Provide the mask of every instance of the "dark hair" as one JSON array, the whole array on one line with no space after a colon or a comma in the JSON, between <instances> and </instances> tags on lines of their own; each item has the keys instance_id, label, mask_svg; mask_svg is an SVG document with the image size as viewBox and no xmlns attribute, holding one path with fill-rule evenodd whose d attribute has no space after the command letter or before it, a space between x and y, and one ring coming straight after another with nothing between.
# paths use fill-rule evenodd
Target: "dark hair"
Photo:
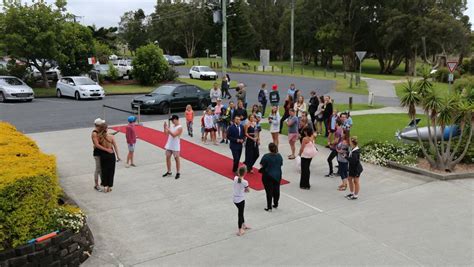
<instances>
[{"instance_id":1,"label":"dark hair","mask_svg":"<svg viewBox=\"0 0 474 267\"><path fill-rule=\"evenodd\" d=\"M342 121L338 118L336 121L336 125L339 126L343 125L342 124Z\"/></svg>"},{"instance_id":2,"label":"dark hair","mask_svg":"<svg viewBox=\"0 0 474 267\"><path fill-rule=\"evenodd\" d=\"M320 96L319 98L321 103L324 103L324 96Z\"/></svg>"},{"instance_id":3,"label":"dark hair","mask_svg":"<svg viewBox=\"0 0 474 267\"><path fill-rule=\"evenodd\" d=\"M289 111L290 112L295 112L294 108L290 108Z\"/></svg>"},{"instance_id":4,"label":"dark hair","mask_svg":"<svg viewBox=\"0 0 474 267\"><path fill-rule=\"evenodd\" d=\"M303 131L306 137L312 136L314 132L312 128L310 127L305 127Z\"/></svg>"},{"instance_id":5,"label":"dark hair","mask_svg":"<svg viewBox=\"0 0 474 267\"><path fill-rule=\"evenodd\" d=\"M273 143L269 143L268 148L271 153L278 153L278 148L276 144L272 142Z\"/></svg>"},{"instance_id":6,"label":"dark hair","mask_svg":"<svg viewBox=\"0 0 474 267\"><path fill-rule=\"evenodd\" d=\"M238 170L238 183L241 183L242 182L242 178L245 174L247 172L247 168L245 166L241 166Z\"/></svg>"},{"instance_id":7,"label":"dark hair","mask_svg":"<svg viewBox=\"0 0 474 267\"><path fill-rule=\"evenodd\" d=\"M262 83L261 86L261 88L265 88L266 87L266 83Z\"/></svg>"}]
</instances>

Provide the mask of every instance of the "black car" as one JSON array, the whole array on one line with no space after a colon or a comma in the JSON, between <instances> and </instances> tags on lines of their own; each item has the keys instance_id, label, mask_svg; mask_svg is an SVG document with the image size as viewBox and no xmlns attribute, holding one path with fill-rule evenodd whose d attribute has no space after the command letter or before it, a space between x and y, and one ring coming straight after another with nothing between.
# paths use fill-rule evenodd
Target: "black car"
<instances>
[{"instance_id":1,"label":"black car","mask_svg":"<svg viewBox=\"0 0 474 267\"><path fill-rule=\"evenodd\" d=\"M141 112L159 112L165 114L170 112L170 109L179 109L184 110L187 105L189 104L194 107L200 109L206 109L210 103L210 96L209 91L200 88L194 85L182 84L166 84L159 87L152 92L146 95L134 98L131 104L132 109L138 109L139 106Z\"/></svg>"}]
</instances>

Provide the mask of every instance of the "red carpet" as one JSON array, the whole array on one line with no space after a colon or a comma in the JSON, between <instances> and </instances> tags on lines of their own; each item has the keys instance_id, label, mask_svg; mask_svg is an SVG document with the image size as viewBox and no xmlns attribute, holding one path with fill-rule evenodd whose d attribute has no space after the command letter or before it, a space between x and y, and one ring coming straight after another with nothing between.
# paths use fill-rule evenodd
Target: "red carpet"
<instances>
[{"instance_id":1,"label":"red carpet","mask_svg":"<svg viewBox=\"0 0 474 267\"><path fill-rule=\"evenodd\" d=\"M204 147L194 144L181 138L181 147L180 156L185 159L195 163L207 169L233 180L235 175L231 172L233 162L232 158L227 157ZM161 148L164 149L168 137L161 131L137 125L135 128L137 136L142 140ZM257 190L262 190L264 189L261 178L261 175L255 167L254 169L254 174L247 174L245 178L249 183L250 188ZM125 133L125 127L113 127L114 130ZM285 184L290 183L282 178L281 184ZM242 158L243 160L244 154L243 152ZM258 160L256 164L258 164Z\"/></svg>"}]
</instances>

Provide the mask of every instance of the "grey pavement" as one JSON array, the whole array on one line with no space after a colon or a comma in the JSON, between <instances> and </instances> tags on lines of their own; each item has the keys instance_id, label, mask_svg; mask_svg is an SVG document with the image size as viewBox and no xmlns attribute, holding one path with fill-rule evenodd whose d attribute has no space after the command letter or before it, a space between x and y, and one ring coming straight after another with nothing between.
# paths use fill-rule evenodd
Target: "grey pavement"
<instances>
[{"instance_id":1,"label":"grey pavement","mask_svg":"<svg viewBox=\"0 0 474 267\"><path fill-rule=\"evenodd\" d=\"M391 83L387 81L377 79L369 78L362 78L363 80L367 82L369 92L372 92L376 97L380 97L397 98L395 90L393 83Z\"/></svg>"},{"instance_id":2,"label":"grey pavement","mask_svg":"<svg viewBox=\"0 0 474 267\"><path fill-rule=\"evenodd\" d=\"M44 152L56 154L61 184L65 190L86 212L96 243L92 256L83 266L184 266L261 265L272 266L279 265L384 266L470 266L474 265L473 257L474 179L443 181L367 164L361 179L360 200L347 201L337 189L340 178L325 178L327 150L323 147L311 164L311 191L299 190L299 176L294 161L284 160L283 175L291 183L281 187L282 193L279 209L269 213L263 211L265 204L265 192L252 190L247 195L245 217L251 228L243 237L236 237L237 211L232 202L232 181L183 159L182 179L160 177L164 171L164 151L140 140L136 149L136 168L124 168L123 163L118 163L113 193L106 194L93 191L93 161L89 134L92 129L82 128L61 131L30 134ZM117 134L121 157L125 159L126 147L124 135ZM231 156L227 145L206 146L221 154ZM281 136L280 152L286 159L289 149L285 136ZM265 153L270 134L263 130L262 137L261 154ZM144 126L161 129L163 121L149 121ZM185 136L184 139L200 144L199 135L192 138ZM199 123L195 123L195 131L199 133Z\"/></svg>"}]
</instances>

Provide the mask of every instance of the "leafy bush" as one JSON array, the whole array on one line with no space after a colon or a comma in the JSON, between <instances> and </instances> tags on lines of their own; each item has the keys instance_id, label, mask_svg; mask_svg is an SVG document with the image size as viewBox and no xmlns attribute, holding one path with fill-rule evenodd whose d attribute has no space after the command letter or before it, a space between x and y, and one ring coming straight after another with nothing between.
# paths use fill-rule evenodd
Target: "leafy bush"
<instances>
[{"instance_id":1,"label":"leafy bush","mask_svg":"<svg viewBox=\"0 0 474 267\"><path fill-rule=\"evenodd\" d=\"M26 65L24 65L16 64L16 61L14 60L10 60L7 65L7 70L9 74L9 75L14 76L18 78L22 79L26 78L28 73L28 69Z\"/></svg>"},{"instance_id":2,"label":"leafy bush","mask_svg":"<svg viewBox=\"0 0 474 267\"><path fill-rule=\"evenodd\" d=\"M177 78L179 77L179 72L174 69L169 67L167 71L165 73L164 77L163 77L165 81L173 81Z\"/></svg>"},{"instance_id":3,"label":"leafy bush","mask_svg":"<svg viewBox=\"0 0 474 267\"><path fill-rule=\"evenodd\" d=\"M387 142L373 141L364 145L361 149L361 158L363 161L382 166L386 166L388 161L392 161L403 165L412 166L416 164L418 156L420 153L420 147L416 144L396 144Z\"/></svg>"},{"instance_id":4,"label":"leafy bush","mask_svg":"<svg viewBox=\"0 0 474 267\"><path fill-rule=\"evenodd\" d=\"M143 85L153 85L166 80L167 73L169 69L168 65L163 56L162 50L157 46L153 44L148 44L137 49L135 58L134 58L132 63L134 67L132 75Z\"/></svg>"},{"instance_id":5,"label":"leafy bush","mask_svg":"<svg viewBox=\"0 0 474 267\"><path fill-rule=\"evenodd\" d=\"M59 207L58 201L61 191L56 173L56 166L55 157L41 152L34 141L17 131L12 125L0 121L0 161L3 165L0 169L0 250L25 244L28 240L59 229L77 229L79 218L78 212L69 207ZM75 215L70 218L67 213Z\"/></svg>"},{"instance_id":6,"label":"leafy bush","mask_svg":"<svg viewBox=\"0 0 474 267\"><path fill-rule=\"evenodd\" d=\"M456 92L464 93L467 98L472 102L474 102L474 76L466 75L460 79L456 80L453 84L453 87Z\"/></svg>"},{"instance_id":7,"label":"leafy bush","mask_svg":"<svg viewBox=\"0 0 474 267\"><path fill-rule=\"evenodd\" d=\"M472 58L464 59L462 63L459 67L459 70L460 68L462 74L474 74L474 57L470 57Z\"/></svg>"},{"instance_id":8,"label":"leafy bush","mask_svg":"<svg viewBox=\"0 0 474 267\"><path fill-rule=\"evenodd\" d=\"M448 69L449 68L443 67L441 68L439 68L433 75L436 81L441 82L448 83L448 77L450 73ZM454 78L455 80L459 78L460 76L459 70L458 72L457 69L454 73Z\"/></svg>"},{"instance_id":9,"label":"leafy bush","mask_svg":"<svg viewBox=\"0 0 474 267\"><path fill-rule=\"evenodd\" d=\"M9 75L9 74L8 70L4 67L2 66L4 65L0 65L0 75L3 76Z\"/></svg>"},{"instance_id":10,"label":"leafy bush","mask_svg":"<svg viewBox=\"0 0 474 267\"><path fill-rule=\"evenodd\" d=\"M109 68L107 78L111 80L112 81L116 81L118 80L120 75L118 69L111 63L113 62L109 62L108 64Z\"/></svg>"}]
</instances>

